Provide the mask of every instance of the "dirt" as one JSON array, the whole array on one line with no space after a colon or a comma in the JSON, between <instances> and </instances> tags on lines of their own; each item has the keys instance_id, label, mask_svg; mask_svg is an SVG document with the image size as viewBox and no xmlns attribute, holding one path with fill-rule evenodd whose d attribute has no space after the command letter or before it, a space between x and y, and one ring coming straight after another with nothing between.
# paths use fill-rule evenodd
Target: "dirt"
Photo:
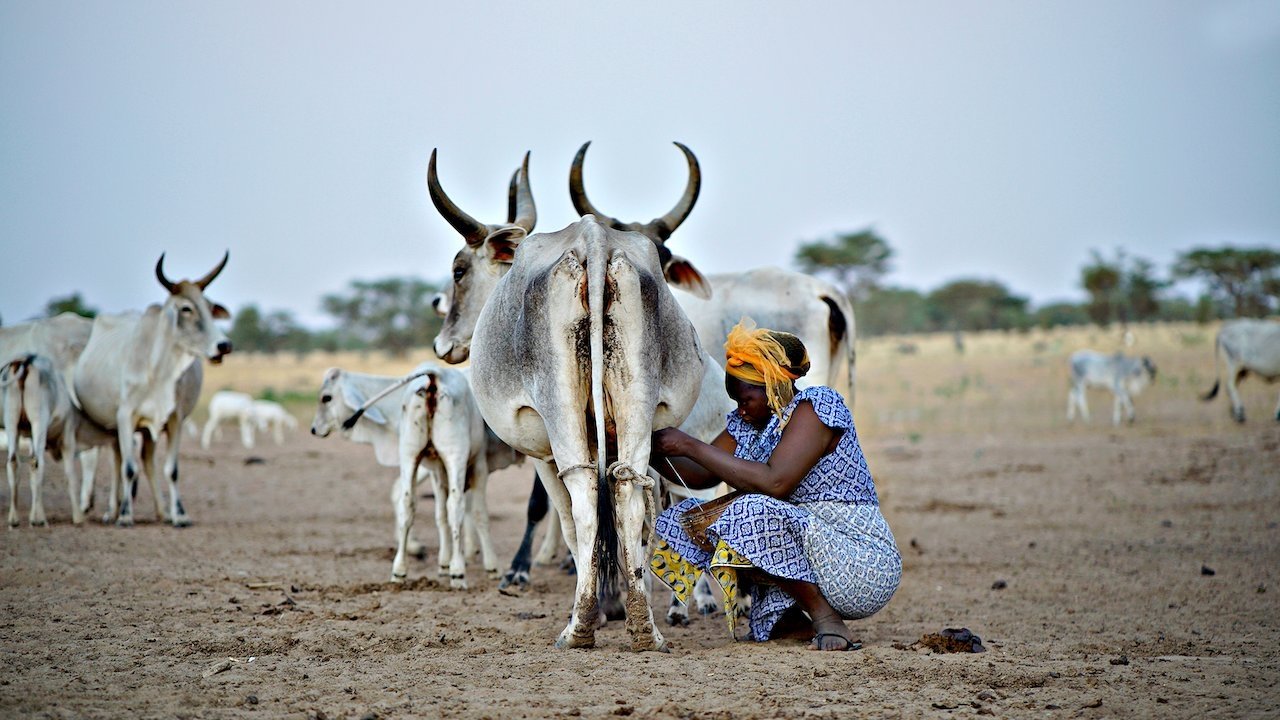
<instances>
[{"instance_id":1,"label":"dirt","mask_svg":"<svg viewBox=\"0 0 1280 720\"><path fill-rule=\"evenodd\" d=\"M671 653L631 653L622 621L598 631L596 649L557 651L550 647L570 612L572 579L554 568L535 568L532 586L522 594L502 595L472 560L467 591L436 581L432 499L419 502L417 535L432 549L425 560L412 560L409 583L389 584L392 541L391 470L375 467L368 448L297 435L282 447L184 449L184 500L195 526L180 530L150 522L149 488L140 489L138 527L71 526L62 473L51 471L44 497L53 527L0 531L0 715L7 717L294 717L298 718L503 717L765 718L780 717L1199 717L1262 717L1280 714L1280 452L1276 424L1257 421L1228 431L1173 428L1139 433L1094 426L1062 433L929 434L904 449L902 437L863 438L888 518L905 556L904 583L885 611L850 625L864 649L843 653L811 653L799 639L761 644L731 642L723 615L696 617L688 628L663 628ZM521 538L531 468L515 468L495 475L489 489L497 548L508 559ZM983 639L984 653L938 654L903 646L947 627L968 628Z\"/></svg>"}]
</instances>

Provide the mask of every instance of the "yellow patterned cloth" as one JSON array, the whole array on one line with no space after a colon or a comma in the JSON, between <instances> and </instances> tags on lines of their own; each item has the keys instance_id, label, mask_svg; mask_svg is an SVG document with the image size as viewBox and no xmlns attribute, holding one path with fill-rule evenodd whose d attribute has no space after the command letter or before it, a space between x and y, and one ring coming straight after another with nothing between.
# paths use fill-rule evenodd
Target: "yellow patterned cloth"
<instances>
[{"instance_id":1,"label":"yellow patterned cloth","mask_svg":"<svg viewBox=\"0 0 1280 720\"><path fill-rule=\"evenodd\" d=\"M739 572L755 568L752 563L720 539L710 562L710 574L720 587L724 597L724 609L731 635L735 635L735 622L739 614ZM702 570L686 560L664 540L660 541L651 558L650 566L656 577L669 587L682 604L688 604Z\"/></svg>"}]
</instances>

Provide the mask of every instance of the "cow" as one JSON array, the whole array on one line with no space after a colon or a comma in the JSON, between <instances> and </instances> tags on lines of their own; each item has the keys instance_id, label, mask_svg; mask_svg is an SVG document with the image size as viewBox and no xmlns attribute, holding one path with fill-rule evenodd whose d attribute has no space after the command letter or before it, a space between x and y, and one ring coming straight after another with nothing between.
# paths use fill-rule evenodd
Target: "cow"
<instances>
[{"instance_id":1,"label":"cow","mask_svg":"<svg viewBox=\"0 0 1280 720\"><path fill-rule=\"evenodd\" d=\"M704 355L695 330L674 299L666 282L705 292L705 281L696 269L641 232L619 230L589 214L557 232L529 235L536 217L525 164L520 168L514 222L495 227L477 222L448 200L438 182L435 150L428 165L428 186L434 205L467 242L455 258L450 309L434 345L438 356L454 364L470 359L475 396L482 413L499 437L532 459L555 507L578 566L572 618L554 643L557 648L593 646L599 616L598 575L616 573L619 549L627 587L626 624L634 650L664 650L665 642L655 623L644 589L645 558L641 555L642 527L654 511L653 482L647 475L652 431L679 425L692 411L704 373ZM645 226L666 237L686 218L697 195L692 179L675 209Z\"/></svg>"},{"instance_id":2,"label":"cow","mask_svg":"<svg viewBox=\"0 0 1280 720\"><path fill-rule=\"evenodd\" d=\"M788 331L796 335L805 343L811 362L810 372L796 384L801 388L813 385L827 385L842 393L852 407L854 397L855 357L854 353L855 323L853 309L846 295L830 283L804 274L773 267L766 267L743 272L708 275L704 286L694 286L694 292L676 292L674 296L698 332L702 342L719 364L723 365L722 348L730 329L745 316L754 319L759 326ZM665 220L646 223L625 223L600 212L587 197L583 179L583 165L590 143L585 143L578 151L571 167L569 182L571 201L579 215L592 214L615 229L639 231L651 237L679 273L679 263L686 262L666 251L665 243L674 229ZM686 147L677 143L686 156L692 183L700 183L701 174L696 156ZM700 188L695 184L687 195L690 210Z\"/></svg>"},{"instance_id":3,"label":"cow","mask_svg":"<svg viewBox=\"0 0 1280 720\"><path fill-rule=\"evenodd\" d=\"M465 548L472 536L461 537L463 529L478 534L484 567L490 576L498 574L489 534L486 492L488 472L501 469L523 460L488 430L475 405L465 372L423 363L408 376L419 382L400 392L387 392L406 382L405 378L364 374L331 367L324 375L310 432L324 438L338 430L350 441L372 445L379 465L400 468L391 496L396 518L397 553L393 561L392 581L402 581L407 576L406 555L424 556L426 548L412 536L417 484L430 475L434 486L436 521L440 544L439 576L450 576L452 586L465 587ZM477 437L473 425L478 419L482 433ZM455 541L454 523L461 542ZM464 524L464 514L472 521Z\"/></svg>"},{"instance_id":4,"label":"cow","mask_svg":"<svg viewBox=\"0 0 1280 720\"><path fill-rule=\"evenodd\" d=\"M246 393L223 390L214 393L210 400L208 408L208 417L201 436L201 448L208 450L215 435L220 436L220 425L228 420L238 423L243 448L248 449L254 447L254 427L256 420L254 410L254 399Z\"/></svg>"},{"instance_id":5,"label":"cow","mask_svg":"<svg viewBox=\"0 0 1280 720\"><path fill-rule=\"evenodd\" d=\"M1232 417L1239 423L1245 422L1245 411L1236 385L1251 373L1255 373L1269 383L1280 379L1280 323L1268 320L1240 319L1224 323L1215 340L1215 384L1201 399L1209 401L1215 398L1219 390L1222 374L1222 366L1225 361L1227 389L1231 404ZM1275 419L1280 422L1280 400L1275 410Z\"/></svg>"},{"instance_id":6,"label":"cow","mask_svg":"<svg viewBox=\"0 0 1280 720\"><path fill-rule=\"evenodd\" d=\"M139 470L134 451L134 432L143 431L155 440L166 431L170 445L164 470L169 481L168 518L176 527L191 524L179 496L177 450L181 437L178 407L178 380L195 364L206 358L217 365L232 349L232 343L214 321L231 317L227 309L205 297L204 290L221 273L229 258L229 251L215 268L198 280L171 282L163 272L163 253L155 266L155 277L168 294L163 303L151 305L143 312L96 316L91 336L74 369L74 392L83 411L96 423L117 433L122 488L117 526L125 527L133 525L133 494Z\"/></svg>"},{"instance_id":7,"label":"cow","mask_svg":"<svg viewBox=\"0 0 1280 720\"><path fill-rule=\"evenodd\" d=\"M283 434L285 430L297 430L297 419L279 403L268 400L254 400L252 406L252 417L257 429L263 432L270 430L277 446L283 444L284 439Z\"/></svg>"},{"instance_id":8,"label":"cow","mask_svg":"<svg viewBox=\"0 0 1280 720\"><path fill-rule=\"evenodd\" d=\"M1068 399L1067 420L1073 422L1077 406L1085 422L1090 419L1085 395L1087 387L1099 387L1111 390L1114 396L1113 424L1119 426L1123 410L1130 425L1135 421L1135 411L1131 397L1139 394L1156 376L1157 368L1149 357L1127 357L1120 353L1106 355L1089 350L1081 350L1071 355L1069 361L1071 380L1071 388Z\"/></svg>"},{"instance_id":9,"label":"cow","mask_svg":"<svg viewBox=\"0 0 1280 720\"><path fill-rule=\"evenodd\" d=\"M55 362L42 355L29 354L0 366L0 406L3 410L4 428L7 441L6 470L10 495L8 521L9 527L16 527L19 521L16 507L19 436L25 434L30 442L32 456L29 480L31 503L28 519L31 526L43 526L47 524L42 495L46 451L57 460L64 460L73 523L80 524L85 520L82 505L83 486L78 469L78 452L81 447L98 447L116 442L112 434L87 421L73 404L64 379Z\"/></svg>"},{"instance_id":10,"label":"cow","mask_svg":"<svg viewBox=\"0 0 1280 720\"><path fill-rule=\"evenodd\" d=\"M87 344L92 330L92 320L74 313L66 312L53 317L0 328L0 362L6 362L33 354L42 356L52 362L61 377L64 388L72 388L73 370L77 359ZM90 447L79 450L79 461L83 483L80 504L81 511L88 511L92 502L93 479L99 453L99 447ZM0 428L5 424L0 414Z\"/></svg>"}]
</instances>

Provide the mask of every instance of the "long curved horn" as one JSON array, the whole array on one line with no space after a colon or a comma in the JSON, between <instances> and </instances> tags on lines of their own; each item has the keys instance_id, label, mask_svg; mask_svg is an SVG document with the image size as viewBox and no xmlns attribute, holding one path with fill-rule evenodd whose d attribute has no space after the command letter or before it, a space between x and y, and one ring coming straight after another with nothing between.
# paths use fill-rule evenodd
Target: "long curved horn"
<instances>
[{"instance_id":1,"label":"long curved horn","mask_svg":"<svg viewBox=\"0 0 1280 720\"><path fill-rule=\"evenodd\" d=\"M696 203L700 192L701 178L700 166L693 152L686 146L678 141L673 143L685 154L689 171L689 177L684 194L673 209L663 216L654 220L652 224L661 226L660 233L664 234L664 240L671 235L688 216Z\"/></svg>"},{"instance_id":2,"label":"long curved horn","mask_svg":"<svg viewBox=\"0 0 1280 720\"><path fill-rule=\"evenodd\" d=\"M155 267L155 271L156 277L159 282L165 289L171 293L174 292L176 285L165 277L163 269L163 265L165 254L162 253Z\"/></svg>"},{"instance_id":3,"label":"long curved horn","mask_svg":"<svg viewBox=\"0 0 1280 720\"><path fill-rule=\"evenodd\" d=\"M528 169L530 153L527 151L521 167L517 172L509 199L509 222L521 227L528 233L532 233L537 219L536 207L534 201L529 180Z\"/></svg>"},{"instance_id":4,"label":"long curved horn","mask_svg":"<svg viewBox=\"0 0 1280 720\"><path fill-rule=\"evenodd\" d=\"M591 141L587 141L581 147L575 156L571 168L569 179L569 189L572 203L576 211L581 215L591 214L607 224L619 228L622 224L616 219L604 214L594 207L587 197L583 181L583 162Z\"/></svg>"},{"instance_id":5,"label":"long curved horn","mask_svg":"<svg viewBox=\"0 0 1280 720\"><path fill-rule=\"evenodd\" d=\"M229 259L229 250L224 252L224 257L218 265L201 279L198 280L193 283L203 291L220 273L223 270Z\"/></svg>"},{"instance_id":6,"label":"long curved horn","mask_svg":"<svg viewBox=\"0 0 1280 720\"><path fill-rule=\"evenodd\" d=\"M428 185L429 193L434 205L447 222L463 236L468 245L475 246L483 242L488 233L487 227L462 211L452 202L444 192L439 182L436 169L436 149L433 149L429 162L428 173Z\"/></svg>"}]
</instances>

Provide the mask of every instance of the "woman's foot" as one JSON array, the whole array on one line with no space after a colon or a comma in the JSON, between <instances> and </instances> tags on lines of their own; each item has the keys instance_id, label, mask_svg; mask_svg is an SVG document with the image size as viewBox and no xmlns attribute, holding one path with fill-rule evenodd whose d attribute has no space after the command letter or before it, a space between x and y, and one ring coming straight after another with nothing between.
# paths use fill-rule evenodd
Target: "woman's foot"
<instances>
[{"instance_id":1,"label":"woman's foot","mask_svg":"<svg viewBox=\"0 0 1280 720\"><path fill-rule=\"evenodd\" d=\"M840 616L834 616L813 621L813 629L815 633L807 649L818 651L841 651L852 650L860 648L861 644L854 641Z\"/></svg>"}]
</instances>

